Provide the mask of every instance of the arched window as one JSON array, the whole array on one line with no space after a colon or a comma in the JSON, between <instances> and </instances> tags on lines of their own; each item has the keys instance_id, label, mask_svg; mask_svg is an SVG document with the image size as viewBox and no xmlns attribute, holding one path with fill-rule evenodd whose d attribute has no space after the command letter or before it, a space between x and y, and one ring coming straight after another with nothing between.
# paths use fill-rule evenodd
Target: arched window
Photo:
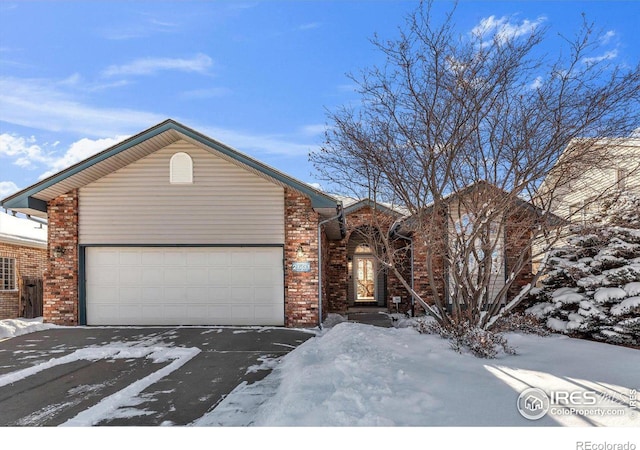
<instances>
[{"instance_id":1,"label":"arched window","mask_svg":"<svg viewBox=\"0 0 640 450\"><path fill-rule=\"evenodd\" d=\"M191 158L187 153L179 152L173 155L170 160L170 184L193 184L193 163Z\"/></svg>"},{"instance_id":2,"label":"arched window","mask_svg":"<svg viewBox=\"0 0 640 450\"><path fill-rule=\"evenodd\" d=\"M360 244L356 247L355 252L356 253L372 253L370 248L369 245L365 244Z\"/></svg>"}]
</instances>

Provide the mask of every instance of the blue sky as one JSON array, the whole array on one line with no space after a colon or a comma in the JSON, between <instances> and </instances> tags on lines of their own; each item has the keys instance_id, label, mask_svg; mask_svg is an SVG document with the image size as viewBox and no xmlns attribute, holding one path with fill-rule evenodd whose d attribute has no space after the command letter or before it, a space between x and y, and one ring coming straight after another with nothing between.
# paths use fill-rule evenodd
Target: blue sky
<instances>
[{"instance_id":1,"label":"blue sky","mask_svg":"<svg viewBox=\"0 0 640 450\"><path fill-rule=\"evenodd\" d=\"M382 61L369 40L375 33L384 38L393 39L406 14L417 6L416 1L228 1L92 2L88 1L0 2L0 199L123 139L171 117L306 182L317 182L307 154L321 145L327 111L358 100L352 83L344 74ZM467 33L484 20L512 31L531 23L549 26L549 39L543 49L551 54L558 49L558 32L573 37L581 22L581 11L605 33L604 46L592 57L610 59L617 63L635 65L640 58L637 34L640 23L640 1L497 1L493 2L461 0L455 17L460 33ZM452 3L442 0L435 3L436 13L448 10Z\"/></svg>"}]
</instances>

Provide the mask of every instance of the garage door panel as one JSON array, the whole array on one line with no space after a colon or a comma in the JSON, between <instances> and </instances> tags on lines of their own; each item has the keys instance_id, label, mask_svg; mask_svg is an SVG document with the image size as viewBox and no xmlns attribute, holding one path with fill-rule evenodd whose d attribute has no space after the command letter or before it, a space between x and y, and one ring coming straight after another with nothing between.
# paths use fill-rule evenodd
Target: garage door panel
<instances>
[{"instance_id":1,"label":"garage door panel","mask_svg":"<svg viewBox=\"0 0 640 450\"><path fill-rule=\"evenodd\" d=\"M186 280L188 285L206 286L208 283L209 275L207 267L198 267L189 267L186 273Z\"/></svg>"},{"instance_id":2,"label":"garage door panel","mask_svg":"<svg viewBox=\"0 0 640 450\"><path fill-rule=\"evenodd\" d=\"M164 252L163 256L164 266L176 266L180 267L186 265L186 255L184 250L174 249Z\"/></svg>"},{"instance_id":3,"label":"garage door panel","mask_svg":"<svg viewBox=\"0 0 640 450\"><path fill-rule=\"evenodd\" d=\"M142 267L142 277L141 282L143 286L158 286L162 285L163 277L163 272L157 268Z\"/></svg>"},{"instance_id":4,"label":"garage door panel","mask_svg":"<svg viewBox=\"0 0 640 450\"><path fill-rule=\"evenodd\" d=\"M142 271L140 267L130 267L120 267L118 271L118 276L119 284L122 286L126 285L129 286L133 285L134 286L140 285L140 283L142 276Z\"/></svg>"},{"instance_id":5,"label":"garage door panel","mask_svg":"<svg viewBox=\"0 0 640 450\"><path fill-rule=\"evenodd\" d=\"M141 250L141 266L146 267L163 266L164 262L163 256L159 255L157 251L147 250Z\"/></svg>"},{"instance_id":6,"label":"garage door panel","mask_svg":"<svg viewBox=\"0 0 640 450\"><path fill-rule=\"evenodd\" d=\"M85 256L86 300L87 323L91 325L284 325L284 296L282 256L282 247L195 247L173 248L138 247L87 247Z\"/></svg>"},{"instance_id":7,"label":"garage door panel","mask_svg":"<svg viewBox=\"0 0 640 450\"><path fill-rule=\"evenodd\" d=\"M141 298L144 303L149 303L156 302L163 297L163 290L161 287L149 286L145 286L141 288Z\"/></svg>"},{"instance_id":8,"label":"garage door panel","mask_svg":"<svg viewBox=\"0 0 640 450\"><path fill-rule=\"evenodd\" d=\"M229 282L230 272L229 268L226 267L222 268L209 268L209 286L227 286Z\"/></svg>"},{"instance_id":9,"label":"garage door panel","mask_svg":"<svg viewBox=\"0 0 640 450\"><path fill-rule=\"evenodd\" d=\"M141 255L139 251L122 251L119 255L119 262L120 266L140 266L141 262Z\"/></svg>"},{"instance_id":10,"label":"garage door panel","mask_svg":"<svg viewBox=\"0 0 640 450\"><path fill-rule=\"evenodd\" d=\"M188 252L187 255L186 265L189 267L207 267L209 258L207 253L203 252L194 253L192 252Z\"/></svg>"},{"instance_id":11,"label":"garage door panel","mask_svg":"<svg viewBox=\"0 0 640 450\"><path fill-rule=\"evenodd\" d=\"M225 267L229 266L230 262L230 254L227 252L208 252L208 265L211 267Z\"/></svg>"},{"instance_id":12,"label":"garage door panel","mask_svg":"<svg viewBox=\"0 0 640 450\"><path fill-rule=\"evenodd\" d=\"M127 304L131 304L131 303L135 304L139 303L139 301L142 295L142 289L138 287L132 287L124 288L124 287L119 289L119 295L118 297L119 303Z\"/></svg>"}]
</instances>

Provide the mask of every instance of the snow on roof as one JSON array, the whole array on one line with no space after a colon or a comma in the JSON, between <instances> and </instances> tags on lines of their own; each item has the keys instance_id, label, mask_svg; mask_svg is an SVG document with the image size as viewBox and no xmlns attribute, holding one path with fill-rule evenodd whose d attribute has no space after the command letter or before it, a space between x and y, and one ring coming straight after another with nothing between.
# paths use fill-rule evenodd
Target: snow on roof
<instances>
[{"instance_id":1,"label":"snow on roof","mask_svg":"<svg viewBox=\"0 0 640 450\"><path fill-rule=\"evenodd\" d=\"M47 224L41 225L34 221L24 218L14 216L0 211L0 241L12 244L41 247L45 247L47 242Z\"/></svg>"}]
</instances>

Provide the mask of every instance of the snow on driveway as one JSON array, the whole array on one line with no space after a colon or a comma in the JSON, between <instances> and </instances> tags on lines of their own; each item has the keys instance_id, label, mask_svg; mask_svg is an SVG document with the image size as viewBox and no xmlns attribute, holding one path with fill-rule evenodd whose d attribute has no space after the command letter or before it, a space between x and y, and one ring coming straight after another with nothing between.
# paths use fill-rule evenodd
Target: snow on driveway
<instances>
[{"instance_id":1,"label":"snow on driveway","mask_svg":"<svg viewBox=\"0 0 640 450\"><path fill-rule=\"evenodd\" d=\"M453 352L446 341L436 336L418 334L414 329L387 329L353 323L341 323L318 337L309 340L283 358L281 363L264 380L251 385L241 384L212 411L192 424L198 426L216 425L293 426L590 426L640 426L640 351L631 349L554 335L549 337L509 334L508 338L519 354L488 360ZM518 395L530 387L540 388L553 399L549 412L539 420L525 419L517 409Z\"/></svg>"}]
</instances>

